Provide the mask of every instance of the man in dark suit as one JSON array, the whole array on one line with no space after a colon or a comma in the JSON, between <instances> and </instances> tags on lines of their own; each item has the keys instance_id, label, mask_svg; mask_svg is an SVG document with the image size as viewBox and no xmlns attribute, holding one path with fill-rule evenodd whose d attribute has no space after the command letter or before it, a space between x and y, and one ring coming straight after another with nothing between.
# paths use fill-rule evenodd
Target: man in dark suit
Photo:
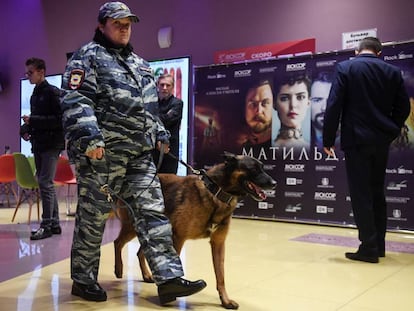
<instances>
[{"instance_id":1,"label":"man in dark suit","mask_svg":"<svg viewBox=\"0 0 414 311\"><path fill-rule=\"evenodd\" d=\"M159 112L158 116L163 123L166 129L170 132L171 136L169 142L170 153L179 158L179 133L182 117L183 105L183 101L173 95L175 82L174 77L170 74L163 74L158 79L157 85L158 89L159 105ZM178 161L170 156L167 156L162 159L162 164L158 171L160 173L169 173L176 174L178 167ZM154 150L153 155L155 163L158 164L160 153L158 150Z\"/></svg>"},{"instance_id":2,"label":"man in dark suit","mask_svg":"<svg viewBox=\"0 0 414 311\"><path fill-rule=\"evenodd\" d=\"M380 41L372 36L362 39L354 59L338 63L336 68L335 77L328 100L324 119L323 136L324 151L330 156L334 156L334 148L335 136L340 122L341 124L341 147L344 151L347 176L354 217L361 243L358 250L354 253L349 252L345 253L346 258L356 260L373 263L379 263L379 257L385 257L385 240L387 215L384 188L384 182L390 144L398 135L410 111L409 99L404 84L400 69L383 61L379 58L382 48Z\"/></svg>"}]
</instances>

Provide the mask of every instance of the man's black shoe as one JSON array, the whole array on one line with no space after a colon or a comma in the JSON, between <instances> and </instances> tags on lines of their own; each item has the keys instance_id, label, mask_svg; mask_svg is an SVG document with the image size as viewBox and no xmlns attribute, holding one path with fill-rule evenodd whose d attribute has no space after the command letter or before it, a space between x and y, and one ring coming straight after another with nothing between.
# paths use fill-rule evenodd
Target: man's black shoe
<instances>
[{"instance_id":1,"label":"man's black shoe","mask_svg":"<svg viewBox=\"0 0 414 311\"><path fill-rule=\"evenodd\" d=\"M108 300L107 299L107 295L106 293L98 283L90 284L89 285L81 284L77 282L73 282L72 289L71 294L72 292L72 295L78 296L86 300L99 302Z\"/></svg>"},{"instance_id":2,"label":"man's black shoe","mask_svg":"<svg viewBox=\"0 0 414 311\"><path fill-rule=\"evenodd\" d=\"M52 232L51 229L47 228L40 227L38 230L34 231L31 232L30 240L38 240L47 238L52 236Z\"/></svg>"},{"instance_id":3,"label":"man's black shoe","mask_svg":"<svg viewBox=\"0 0 414 311\"><path fill-rule=\"evenodd\" d=\"M51 229L52 234L55 234L60 235L62 232L61 226L59 225L55 226L54 225Z\"/></svg>"},{"instance_id":4,"label":"man's black shoe","mask_svg":"<svg viewBox=\"0 0 414 311\"><path fill-rule=\"evenodd\" d=\"M353 253L351 252L346 252L345 255L345 257L351 260L355 260L360 261L371 263L378 263L379 261L379 260L378 256L370 256L364 255L358 252Z\"/></svg>"},{"instance_id":5,"label":"man's black shoe","mask_svg":"<svg viewBox=\"0 0 414 311\"><path fill-rule=\"evenodd\" d=\"M161 306L162 305L172 301L176 300L177 297L182 297L191 295L196 293L204 289L207 285L204 280L198 280L193 282L186 280L182 278L175 278L164 283L158 286L158 293Z\"/></svg>"}]
</instances>

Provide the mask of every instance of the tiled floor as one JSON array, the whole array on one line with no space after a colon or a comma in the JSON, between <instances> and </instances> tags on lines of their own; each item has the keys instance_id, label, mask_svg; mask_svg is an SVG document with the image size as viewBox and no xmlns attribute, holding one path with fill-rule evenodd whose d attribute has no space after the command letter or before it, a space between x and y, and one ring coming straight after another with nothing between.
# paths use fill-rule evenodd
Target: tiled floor
<instances>
[{"instance_id":1,"label":"tiled floor","mask_svg":"<svg viewBox=\"0 0 414 311\"><path fill-rule=\"evenodd\" d=\"M255 220L233 219L227 242L225 266L227 290L231 297L240 304L239 310L255 311L292 310L307 311L312 310L371 311L388 310L409 311L414 310L414 234L400 233L388 233L387 238L387 257L380 259L380 264L370 264L350 261L344 258L344 251L353 251L358 244L356 231L352 229ZM138 242L134 241L128 244L123 253L125 268L123 279L118 279L113 275L114 265L112 240L116 237L119 224L117 220L108 220L102 252L100 271L100 283L108 292L108 302L97 303L84 301L70 294L71 284L69 265L69 257L73 226L73 218L65 217L65 209L62 203L62 235L39 241L29 241L30 228L36 228L38 224L27 225L27 206L19 211L15 223L11 224L13 209L0 207L0 310L8 311L85 310L201 310L222 310L216 290L208 240L190 241L186 243L182 256L187 279L204 278L208 284L206 290L187 298L181 298L166 307L159 307L155 285L143 283L136 258Z\"/></svg>"}]
</instances>

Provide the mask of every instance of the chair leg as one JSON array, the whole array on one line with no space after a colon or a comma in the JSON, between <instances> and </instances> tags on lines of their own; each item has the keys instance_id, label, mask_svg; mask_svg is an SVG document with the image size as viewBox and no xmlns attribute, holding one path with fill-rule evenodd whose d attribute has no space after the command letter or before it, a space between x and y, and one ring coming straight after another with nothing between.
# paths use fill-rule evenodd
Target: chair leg
<instances>
[{"instance_id":1,"label":"chair leg","mask_svg":"<svg viewBox=\"0 0 414 311\"><path fill-rule=\"evenodd\" d=\"M28 203L29 205L28 223L30 225L31 216L32 208L34 202L33 202L30 198Z\"/></svg>"},{"instance_id":2,"label":"chair leg","mask_svg":"<svg viewBox=\"0 0 414 311\"><path fill-rule=\"evenodd\" d=\"M10 194L13 194L15 200L17 203L18 197L14 188L12 184L12 183L9 182L7 183L2 184L3 189L2 190L2 194L3 192L6 197L7 201L7 207L9 208L11 207L10 202Z\"/></svg>"},{"instance_id":3,"label":"chair leg","mask_svg":"<svg viewBox=\"0 0 414 311\"><path fill-rule=\"evenodd\" d=\"M14 213L12 218L12 222L14 222L15 217L23 199L24 191L22 190L19 197Z\"/></svg>"},{"instance_id":4,"label":"chair leg","mask_svg":"<svg viewBox=\"0 0 414 311\"><path fill-rule=\"evenodd\" d=\"M28 196L29 212L28 220L28 224L30 224L31 220L32 207L36 202L37 210L38 222L40 222L40 208L39 203L40 201L39 190L37 189L30 191L30 195Z\"/></svg>"},{"instance_id":5,"label":"chair leg","mask_svg":"<svg viewBox=\"0 0 414 311\"><path fill-rule=\"evenodd\" d=\"M12 184L10 187L15 199L16 202L18 200L18 196L15 189L14 188Z\"/></svg>"},{"instance_id":6,"label":"chair leg","mask_svg":"<svg viewBox=\"0 0 414 311\"><path fill-rule=\"evenodd\" d=\"M7 198L7 205L9 209L10 207L10 191L11 183L5 183L4 186L4 192Z\"/></svg>"}]
</instances>

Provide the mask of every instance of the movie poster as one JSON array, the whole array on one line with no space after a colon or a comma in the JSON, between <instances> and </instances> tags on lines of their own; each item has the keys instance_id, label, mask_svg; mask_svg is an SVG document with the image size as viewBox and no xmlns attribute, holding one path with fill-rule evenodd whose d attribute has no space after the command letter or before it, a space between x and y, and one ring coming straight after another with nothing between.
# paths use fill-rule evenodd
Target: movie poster
<instances>
[{"instance_id":1,"label":"movie poster","mask_svg":"<svg viewBox=\"0 0 414 311\"><path fill-rule=\"evenodd\" d=\"M279 183L274 191L267 191L267 199L260 203L247 198L241 201L235 211L235 216L300 221L315 223L328 223L344 225L353 224L353 218L344 165L344 155L340 149L339 130L335 147L335 157L328 157L322 150L322 132L324 113L336 63L354 57L353 51L326 53L291 58L201 67L195 67L194 72L195 83L194 96L194 167L207 169L223 160L221 154L225 151L252 156L262 161L266 171ZM413 205L409 191L413 184L412 165L408 158L414 156L414 117L410 115L400 137L393 146L387 171L387 199L389 211L389 227L396 229L414 229L414 214L408 208ZM414 106L414 75L413 45L385 47L383 56L386 61L393 61L402 68Z\"/></svg>"},{"instance_id":2,"label":"movie poster","mask_svg":"<svg viewBox=\"0 0 414 311\"><path fill-rule=\"evenodd\" d=\"M384 47L381 56L384 60L400 68L401 68L406 88L410 99L411 107L411 112L407 119L399 137L392 143L387 170L385 185L386 187L386 198L388 210L388 227L395 229L401 229L414 230L414 201L413 203L414 177L413 173L414 167L414 163L413 159L414 153L414 43L406 42L408 43L392 45Z\"/></svg>"}]
</instances>

